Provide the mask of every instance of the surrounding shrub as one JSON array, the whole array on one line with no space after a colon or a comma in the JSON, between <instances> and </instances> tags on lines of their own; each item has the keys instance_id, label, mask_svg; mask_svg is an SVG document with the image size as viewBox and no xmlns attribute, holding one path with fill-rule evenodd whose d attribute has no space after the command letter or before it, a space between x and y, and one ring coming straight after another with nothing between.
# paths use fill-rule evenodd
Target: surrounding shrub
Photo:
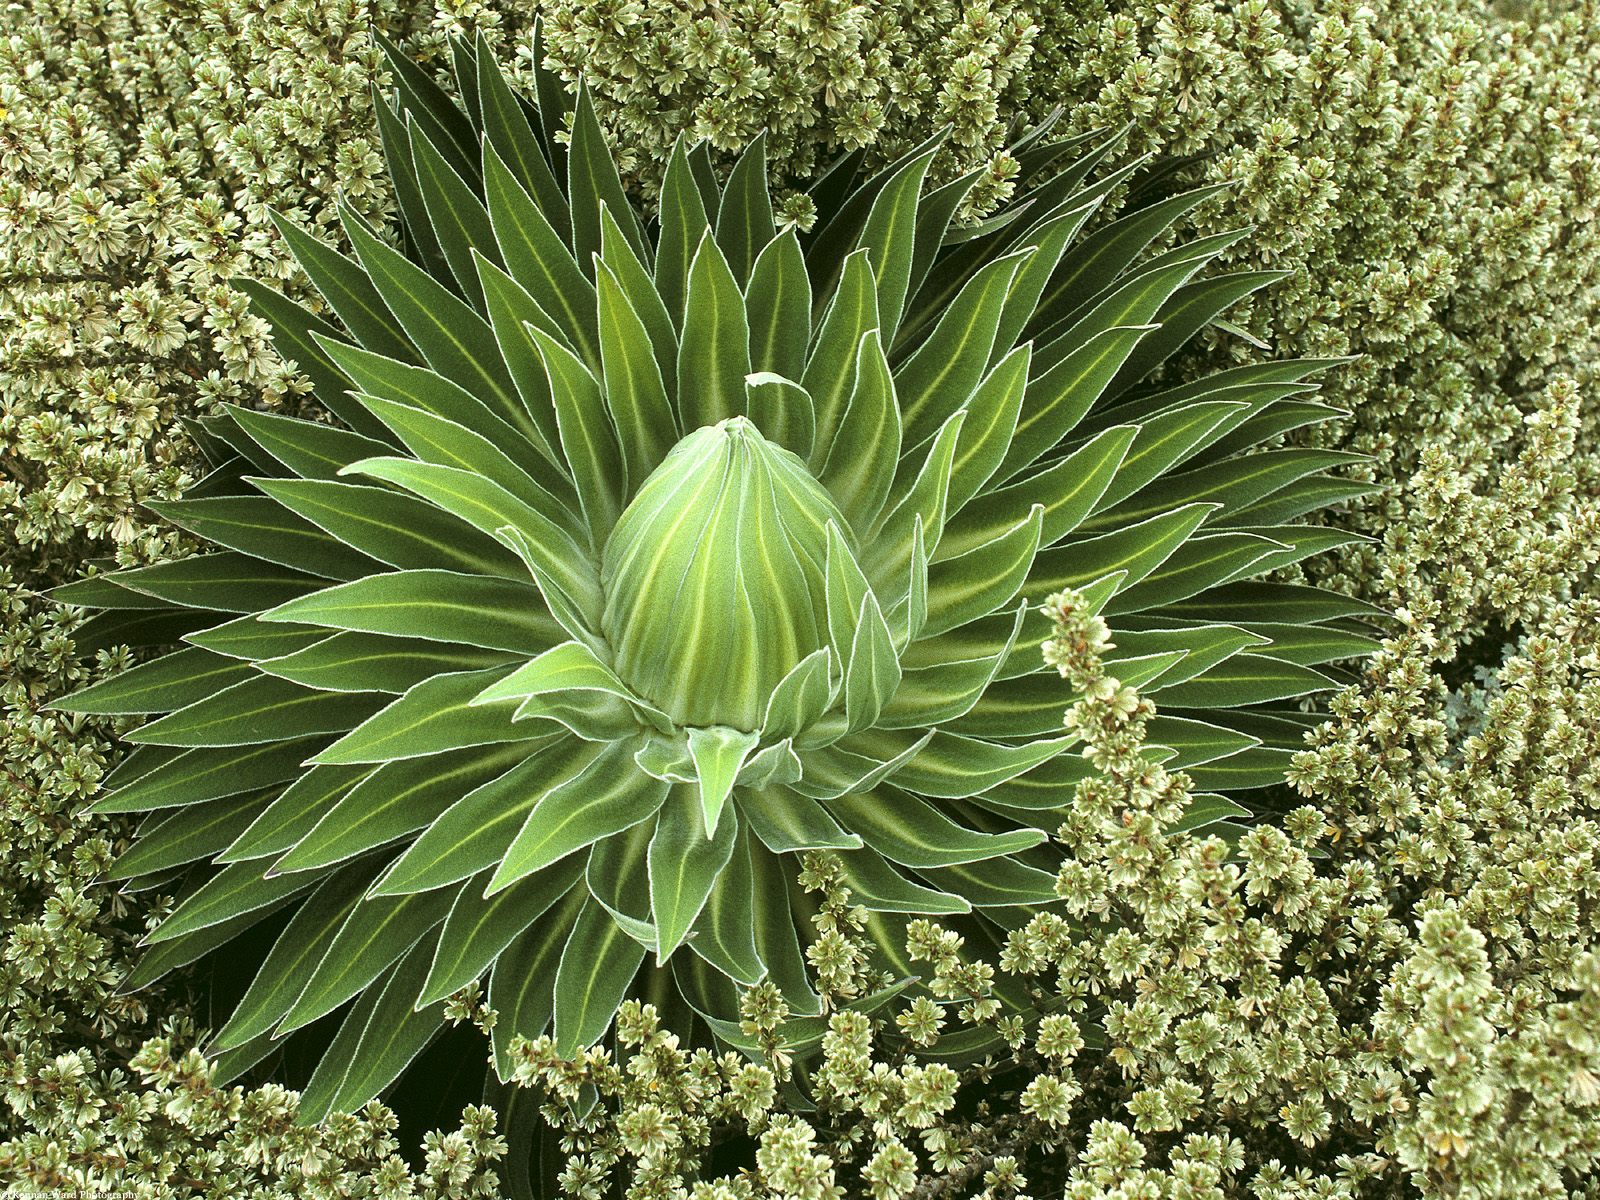
<instances>
[{"instance_id":1,"label":"surrounding shrub","mask_svg":"<svg viewBox=\"0 0 1600 1200\"><path fill-rule=\"evenodd\" d=\"M1230 964L1209 968L1175 1010L1195 1014L1217 1057L1182 1048L1183 1019L1141 1031L1140 980L1179 935L1140 917L1130 928L1133 973L1114 979L1098 954L1079 968L1134 1014L1113 1055L1051 1043L1063 1064L1001 1133L1017 1145L949 1186L934 1178L941 1139L974 1127L958 1105L922 1140L939 1081L911 1076L919 1103L905 1112L905 1063L885 1064L821 1113L763 1121L761 1079L729 1076L717 1119L755 1122L762 1176L726 1187L817 1195L867 1169L883 1194L1005 1194L1016 1168L1043 1194L1066 1172L1075 1196L1310 1195L1566 1196L1594 1194L1595 685L1592 596L1596 538L1594 171L1599 16L1593 7L1453 3L1435 5L1161 4L992 7L994 30L970 32L973 105L962 166L990 161L1012 116L1062 104L1075 127L1133 121L1133 144L1212 156L1188 170L1241 181L1188 235L1255 222L1249 261L1290 267L1296 276L1231 314L1233 323L1294 353L1362 352L1331 379L1353 416L1334 436L1374 455L1373 477L1391 487L1348 518L1378 541L1330 577L1408 618L1295 776L1317 811L1256 832L1247 856L1217 872L1213 929L1245 928L1267 956L1250 974L1272 1006L1242 1005ZM299 286L264 208L328 229L339 190L376 219L388 210L368 98L371 20L438 63L444 31L491 29L509 64L532 13L460 6L34 2L10 4L0 58L0 491L5 511L3 946L4 1182L142 1187L142 1195L402 1195L416 1173L460 1195L500 1149L478 1115L405 1170L382 1108L325 1131L288 1131L289 1096L211 1087L187 1050L210 1020L182 991L113 995L160 897L93 884L129 827L78 815L113 756L106 725L41 712L43 704L88 679L68 654L69 621L34 596L98 556L129 567L185 549L137 506L184 487L195 460L178 422L224 399L298 411L303 396L265 351L264 332L220 279L238 271ZM676 7L650 4L617 18L684 62L684 103L612 106L605 116L645 164L690 104L713 114L732 48L779 58L760 18L707 9L709 48L690 51ZM624 1151L669 1179L710 1128L685 1099L685 1117L628 1103L626 1121L597 1124L575 1190ZM873 78L885 156L939 119L938 100L883 104L895 76L853 44L795 80ZM891 30L883 55L897 69L942 83L952 61L928 35L896 44ZM549 5L553 46L570 69L595 42L575 11ZM877 124L845 117L789 122L797 171L824 136ZM674 1055L637 1025L646 1054L615 1090L645 1089ZM862 1030L839 1030L838 1078L861 1081ZM1176 878L1205 848L1169 837L1152 852ZM1051 1112L1071 1111L1051 1164L1041 1167ZM794 24L827 6L750 4ZM1089 862L1103 850L1103 821L1076 836ZM1219 330L1216 357L1251 353L1247 340ZM1281 1052L1296 1039L1325 1051L1311 1066ZM710 1095L714 1064L696 1063L694 1095ZM1091 796L1100 818L1125 801ZM730 107L755 121L759 96ZM1037 32L996 32L1022 16Z\"/></svg>"}]
</instances>

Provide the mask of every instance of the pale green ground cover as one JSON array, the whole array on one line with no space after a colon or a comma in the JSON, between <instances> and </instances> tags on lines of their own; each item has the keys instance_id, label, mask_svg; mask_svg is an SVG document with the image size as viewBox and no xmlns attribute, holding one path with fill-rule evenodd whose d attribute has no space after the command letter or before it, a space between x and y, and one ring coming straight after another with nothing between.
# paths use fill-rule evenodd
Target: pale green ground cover
<instances>
[{"instance_id":1,"label":"pale green ground cover","mask_svg":"<svg viewBox=\"0 0 1600 1200\"><path fill-rule=\"evenodd\" d=\"M1256 224L1237 261L1296 273L1229 316L1282 353L1363 355L1328 378L1324 395L1353 413L1318 436L1367 453L1383 491L1340 518L1376 541L1317 572L1322 579L1401 613L1392 638L1293 773L1305 806L1256 831L1226 863L1214 845L1155 831L1183 784L1128 765L1142 713L1076 651L1063 664L1092 695L1074 716L1098 747L1103 780L1077 798L1066 893L1079 913L1119 920L1115 935L1079 946L1044 922L994 968L1029 972L1048 990L1108 1007L1109 1052L1081 1050L1072 1008L1019 1046L1041 1081L983 1114L949 1111L950 1083L937 1067L875 1058L867 1023L841 1018L819 1078L820 1112L786 1113L761 1073L690 1058L637 1016L623 1024L634 1058L586 1068L621 1104L577 1137L566 1185L581 1195L615 1172L642 1195L667 1194L694 1165L715 1121L748 1127L760 1146L753 1175L702 1187L706 1195L1062 1195L1078 1197L1594 1196L1599 1140L1600 692L1597 688L1595 360L1600 12L1445 5L1007 5L857 6L835 4L544 4L556 65L586 72L647 197L671 139L684 127L730 148L770 126L778 187L800 181L830 146L864 145L886 156L950 121L956 148L943 173L992 161L991 201L1004 195L1008 123L1064 104L1070 129L1132 124L1132 148L1198 155L1192 176L1238 181L1187 232ZM417 1148L381 1106L316 1131L293 1128L293 1096L277 1088L213 1089L191 1047L211 1019L193 988L113 995L160 898L93 884L130 828L77 815L114 755L108 725L39 711L85 675L69 654L70 621L33 595L100 557L133 566L182 546L138 505L181 489L193 460L178 420L224 399L296 409L301 402L227 275L294 280L265 208L331 228L336 195L379 217L388 204L366 90L376 67L369 21L437 60L446 32L487 29L512 63L533 14L467 5L439 11L358 4L14 4L0 58L0 503L6 516L3 960L4 1185L128 1186L158 1196L496 1194L497 1133L486 1111ZM916 946L956 993L982 978L930 927ZM524 1077L571 1087L577 1076L529 1051ZM1222 333L1212 361L1257 353L1243 337ZM928 1013L907 1008L903 1027L926 1034ZM848 984L848 936L835 967Z\"/></svg>"}]
</instances>

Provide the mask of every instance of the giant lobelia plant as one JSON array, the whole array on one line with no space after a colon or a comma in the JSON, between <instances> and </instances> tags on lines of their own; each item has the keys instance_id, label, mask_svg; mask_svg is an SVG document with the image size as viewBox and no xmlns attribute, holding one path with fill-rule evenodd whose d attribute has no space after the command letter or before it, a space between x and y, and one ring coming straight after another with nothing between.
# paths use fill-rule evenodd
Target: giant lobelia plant
<instances>
[{"instance_id":1,"label":"giant lobelia plant","mask_svg":"<svg viewBox=\"0 0 1600 1200\"><path fill-rule=\"evenodd\" d=\"M1326 362L1272 361L1165 386L1140 381L1269 274L1202 274L1241 233L1146 249L1215 188L1173 193L1137 164L1093 178L1116 139L1020 137L1016 197L980 225L954 223L976 175L925 188L938 137L865 176L851 155L810 186L811 230L777 229L759 138L719 184L705 145L674 149L653 222L631 205L589 102L540 70L535 97L513 92L483 44L456 48L460 106L390 46L395 102L377 108L402 223L392 238L345 210L352 259L281 219L280 232L326 303L316 312L250 280L240 282L337 423L231 408L194 426L214 469L180 500L151 507L218 549L183 560L91 577L57 591L62 602L106 610L84 627L84 644L184 645L63 701L75 713L150 715L95 808L147 816L111 877L180 893L129 986L142 986L277 915L271 947L216 1041L228 1075L259 1061L278 1039L349 1006L304 1095L305 1117L356 1107L390 1084L442 1025L445 998L486 977L501 1073L512 1037L549 1033L567 1055L599 1040L628 994L663 996L736 1045L739 987L770 979L789 1005L793 1048L815 1045L822 1022L806 959L814 901L796 882L802 852L832 853L889 980L909 978L903 927L913 914L939 914L991 948L1024 908L1054 901L1050 831L1089 766L1061 725L1071 695L1041 660L1044 597L1071 587L1114 628L1114 673L1159 701L1152 752L1205 788L1185 820L1195 827L1246 813L1218 792L1275 784L1306 723L1291 702L1330 682L1316 667L1366 649L1346 599L1258 577L1347 539L1293 521L1354 489L1322 473L1346 455L1258 445L1330 414L1307 381ZM1092 222L1108 195L1132 189L1124 216Z\"/></svg>"}]
</instances>

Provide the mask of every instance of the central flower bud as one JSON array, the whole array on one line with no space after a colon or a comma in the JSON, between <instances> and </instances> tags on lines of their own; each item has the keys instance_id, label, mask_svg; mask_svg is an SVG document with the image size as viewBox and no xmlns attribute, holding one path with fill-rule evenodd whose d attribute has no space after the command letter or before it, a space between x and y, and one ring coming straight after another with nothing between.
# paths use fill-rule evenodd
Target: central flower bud
<instances>
[{"instance_id":1,"label":"central flower bud","mask_svg":"<svg viewBox=\"0 0 1600 1200\"><path fill-rule=\"evenodd\" d=\"M766 440L745 417L735 417L686 435L646 480L618 520L603 552L604 632L614 651L618 675L682 726L724 725L756 733L773 689L797 663L826 643L825 569L828 521L849 529L830 497L796 455Z\"/></svg>"}]
</instances>

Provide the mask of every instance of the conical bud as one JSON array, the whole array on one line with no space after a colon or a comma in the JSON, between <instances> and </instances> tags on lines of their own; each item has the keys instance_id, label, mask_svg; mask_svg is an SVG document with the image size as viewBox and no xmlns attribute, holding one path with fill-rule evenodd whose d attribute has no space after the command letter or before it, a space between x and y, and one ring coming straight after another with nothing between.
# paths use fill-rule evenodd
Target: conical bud
<instances>
[{"instance_id":1,"label":"conical bud","mask_svg":"<svg viewBox=\"0 0 1600 1200\"><path fill-rule=\"evenodd\" d=\"M849 529L832 500L794 454L766 440L746 418L736 417L699 429L683 438L645 482L617 522L603 554L604 631L614 651L617 672L634 689L684 726L722 725L757 732L773 689L796 664L826 643L825 570L828 521Z\"/></svg>"}]
</instances>

